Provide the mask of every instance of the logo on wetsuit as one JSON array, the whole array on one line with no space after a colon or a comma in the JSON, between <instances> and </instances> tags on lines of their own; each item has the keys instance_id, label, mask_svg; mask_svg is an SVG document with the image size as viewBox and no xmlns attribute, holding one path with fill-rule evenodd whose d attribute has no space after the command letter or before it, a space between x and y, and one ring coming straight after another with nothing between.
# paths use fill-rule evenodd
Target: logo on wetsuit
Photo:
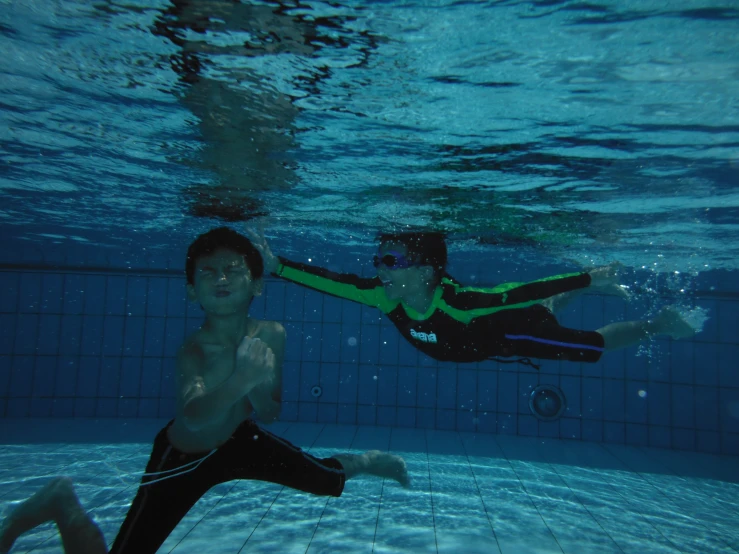
<instances>
[{"instance_id":1,"label":"logo on wetsuit","mask_svg":"<svg viewBox=\"0 0 739 554\"><path fill-rule=\"evenodd\" d=\"M412 329L411 328L410 333L413 338L426 342L433 343L437 343L437 338L434 333L430 333L418 332Z\"/></svg>"}]
</instances>

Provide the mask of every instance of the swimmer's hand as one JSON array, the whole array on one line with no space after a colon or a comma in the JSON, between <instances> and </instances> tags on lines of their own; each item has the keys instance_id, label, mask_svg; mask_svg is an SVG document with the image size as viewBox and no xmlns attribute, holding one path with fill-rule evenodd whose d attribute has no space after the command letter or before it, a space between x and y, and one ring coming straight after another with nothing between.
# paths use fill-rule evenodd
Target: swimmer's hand
<instances>
[{"instance_id":1,"label":"swimmer's hand","mask_svg":"<svg viewBox=\"0 0 739 554\"><path fill-rule=\"evenodd\" d=\"M623 266L620 262L612 262L610 264L593 269L588 272L591 278L590 288L595 289L604 294L609 294L622 297L626 300L630 300L631 296L627 288L619 284L618 279Z\"/></svg>"},{"instance_id":2,"label":"swimmer's hand","mask_svg":"<svg viewBox=\"0 0 739 554\"><path fill-rule=\"evenodd\" d=\"M275 374L275 355L271 348L263 341L257 338L252 338L247 336L242 339L236 353L236 364L235 373L243 379L242 383L248 394L249 391L260 384L271 382Z\"/></svg>"},{"instance_id":3,"label":"swimmer's hand","mask_svg":"<svg viewBox=\"0 0 739 554\"><path fill-rule=\"evenodd\" d=\"M267 273L272 273L276 271L279 264L279 260L272 252L265 237L264 228L264 220L260 219L257 223L255 228L245 227L245 233L262 256L264 264L264 271Z\"/></svg>"}]
</instances>

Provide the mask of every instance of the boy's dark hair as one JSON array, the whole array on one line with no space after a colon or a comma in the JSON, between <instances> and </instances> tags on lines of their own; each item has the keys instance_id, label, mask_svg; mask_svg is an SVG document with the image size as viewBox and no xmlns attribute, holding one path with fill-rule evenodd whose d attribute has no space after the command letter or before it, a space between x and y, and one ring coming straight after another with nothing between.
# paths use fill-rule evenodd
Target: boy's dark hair
<instances>
[{"instance_id":1,"label":"boy's dark hair","mask_svg":"<svg viewBox=\"0 0 739 554\"><path fill-rule=\"evenodd\" d=\"M432 266L436 277L440 279L445 272L447 261L447 248L444 234L437 232L404 232L402 233L386 233L380 234L379 238L381 245L390 242L396 242L404 244L407 249L409 258L418 264Z\"/></svg>"},{"instance_id":2,"label":"boy's dark hair","mask_svg":"<svg viewBox=\"0 0 739 554\"><path fill-rule=\"evenodd\" d=\"M211 255L220 249L230 250L243 256L253 278L258 279L262 277L264 269L263 260L261 255L248 238L227 227L220 227L209 231L197 237L189 247L187 253L185 270L188 284L194 284L195 265L198 259Z\"/></svg>"}]
</instances>

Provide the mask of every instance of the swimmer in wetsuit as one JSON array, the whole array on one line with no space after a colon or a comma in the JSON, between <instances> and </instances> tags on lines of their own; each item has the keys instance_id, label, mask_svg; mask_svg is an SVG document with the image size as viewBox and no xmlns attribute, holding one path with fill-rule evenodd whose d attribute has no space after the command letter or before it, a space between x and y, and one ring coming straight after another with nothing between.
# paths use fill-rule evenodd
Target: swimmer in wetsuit
<instances>
[{"instance_id":1,"label":"swimmer in wetsuit","mask_svg":"<svg viewBox=\"0 0 739 554\"><path fill-rule=\"evenodd\" d=\"M201 235L189 248L186 263L188 297L203 308L206 318L200 329L187 339L179 352L175 418L158 433L138 491L112 547L111 553L154 554L191 507L214 485L236 479L265 480L317 495L341 496L346 480L363 473L393 479L407 487L410 483L404 459L386 452L372 451L361 454L341 454L328 458L316 458L263 428L254 418L270 423L279 416L282 386L282 363L286 339L284 327L277 322L257 320L247 315L253 297L261 294L263 265L260 254L245 237L225 227ZM57 523L67 554L101 554L108 551L101 532L79 503L69 478L57 478L10 512L0 527L0 553L8 552L19 535L49 520Z\"/></svg>"},{"instance_id":2,"label":"swimmer in wetsuit","mask_svg":"<svg viewBox=\"0 0 739 554\"><path fill-rule=\"evenodd\" d=\"M567 301L584 289L608 289L616 286L617 266L612 265L585 272L564 274L527 283L507 283L488 288L463 286L446 272L447 250L443 235L436 233L405 233L381 235L379 250L373 261L377 271L377 277L364 278L351 274L338 274L325 269L287 260L272 253L262 231L248 230L249 235L265 261L265 270L294 283L341 298L377 308L389 318L406 340L422 352L439 361L475 362L498 357L521 357L521 360L498 360L503 362L518 361L539 368L527 358L597 362L603 352L628 346L650 336L663 334L678 338L692 336L694 331L673 308L665 308L654 320L613 323L595 331L569 329L559 324L551 309Z\"/></svg>"}]
</instances>

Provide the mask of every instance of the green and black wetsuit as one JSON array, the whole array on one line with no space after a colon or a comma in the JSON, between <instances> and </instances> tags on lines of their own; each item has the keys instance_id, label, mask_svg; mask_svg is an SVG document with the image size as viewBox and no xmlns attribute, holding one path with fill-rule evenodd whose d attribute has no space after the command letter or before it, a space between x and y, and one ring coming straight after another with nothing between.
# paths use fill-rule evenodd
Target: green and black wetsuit
<instances>
[{"instance_id":1,"label":"green and black wetsuit","mask_svg":"<svg viewBox=\"0 0 739 554\"><path fill-rule=\"evenodd\" d=\"M339 274L320 268L297 263L282 258L275 274L279 277L315 290L377 308L389 318L405 338L420 351L439 361L474 362L496 357L519 356L587 362L597 362L604 349L604 339L598 332L574 330L560 326L552 312L538 302L554 295L586 287L591 283L588 273L575 273L555 276L527 283L507 283L489 288L464 287L449 276L444 276L434 295L432 304L426 313L420 313L396 300L389 299L379 278L364 278L351 274Z\"/></svg>"}]
</instances>

